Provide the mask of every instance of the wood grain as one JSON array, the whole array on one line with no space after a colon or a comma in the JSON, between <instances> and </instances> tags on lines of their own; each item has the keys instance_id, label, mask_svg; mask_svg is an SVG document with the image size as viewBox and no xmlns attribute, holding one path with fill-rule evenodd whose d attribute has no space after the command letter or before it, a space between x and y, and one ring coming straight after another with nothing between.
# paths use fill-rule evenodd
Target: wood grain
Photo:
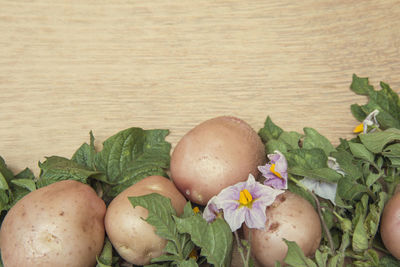
<instances>
[{"instance_id":1,"label":"wood grain","mask_svg":"<svg viewBox=\"0 0 400 267\"><path fill-rule=\"evenodd\" d=\"M242 1L84 1L38 1L1 1L0 6L0 91L1 95L0 118L0 152L13 170L18 171L27 166L38 172L37 162L50 155L70 156L81 143L88 140L88 132L93 129L98 145L117 131L133 126L171 129L169 141L174 145L191 127L208 118L228 114L240 117L248 122L258 131L268 114L285 129L301 131L304 126L314 127L336 144L339 137L349 137L355 122L349 111L349 105L356 102L364 103L367 99L353 94L349 89L352 73L369 77L374 86L383 79L399 92L400 78L400 8L399 1Z\"/></svg>"},{"instance_id":2,"label":"wood grain","mask_svg":"<svg viewBox=\"0 0 400 267\"><path fill-rule=\"evenodd\" d=\"M81 144L89 139L89 131L93 130L98 147L109 136L132 125L145 128L168 128L171 132L168 139L174 146L187 131L197 124L209 118L221 115L234 115L246 120L254 129L259 130L268 114L279 125L288 130L301 131L304 126L314 127L337 145L339 137L349 138L356 123L349 110L350 104L367 102L366 98L356 95L349 90L352 73L369 77L372 84L376 86L381 79L400 92L400 1L316 1L312 0L294 1L175 1L81 0L61 1L39 0L34 1L0 1L0 154L15 173L28 166L38 175L37 163L46 156L55 155L69 157Z\"/></svg>"}]
</instances>

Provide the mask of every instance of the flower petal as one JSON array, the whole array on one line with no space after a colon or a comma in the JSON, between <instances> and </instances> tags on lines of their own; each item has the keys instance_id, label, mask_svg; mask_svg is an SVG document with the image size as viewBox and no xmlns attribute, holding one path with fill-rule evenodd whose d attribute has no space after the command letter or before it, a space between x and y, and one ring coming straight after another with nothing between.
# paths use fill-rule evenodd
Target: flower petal
<instances>
[{"instance_id":1,"label":"flower petal","mask_svg":"<svg viewBox=\"0 0 400 267\"><path fill-rule=\"evenodd\" d=\"M210 199L205 208L203 213L203 217L207 222L211 222L215 220L217 216L217 215L220 211L217 207L216 202L215 204L216 198L216 196L215 196Z\"/></svg>"},{"instance_id":2,"label":"flower petal","mask_svg":"<svg viewBox=\"0 0 400 267\"><path fill-rule=\"evenodd\" d=\"M247 212L245 218L245 223L248 228L264 229L265 228L266 218L266 212L265 214L266 209L264 206L264 208L260 206L254 205L253 206L250 212Z\"/></svg>"},{"instance_id":3,"label":"flower petal","mask_svg":"<svg viewBox=\"0 0 400 267\"><path fill-rule=\"evenodd\" d=\"M241 207L234 210L224 210L224 218L229 225L231 229L232 233L233 232L240 228L242 224L245 220L246 212L249 210L245 207Z\"/></svg>"},{"instance_id":4,"label":"flower petal","mask_svg":"<svg viewBox=\"0 0 400 267\"><path fill-rule=\"evenodd\" d=\"M300 183L320 197L326 199L330 200L332 203L336 205L335 200L337 188L337 183L329 183L320 181L306 177L304 179L300 180Z\"/></svg>"}]
</instances>

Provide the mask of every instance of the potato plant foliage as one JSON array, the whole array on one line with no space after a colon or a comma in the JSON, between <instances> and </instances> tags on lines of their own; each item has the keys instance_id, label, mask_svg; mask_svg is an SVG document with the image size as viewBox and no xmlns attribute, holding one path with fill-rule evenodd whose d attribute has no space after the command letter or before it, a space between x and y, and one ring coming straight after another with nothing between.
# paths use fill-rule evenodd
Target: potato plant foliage
<instances>
[{"instance_id":1,"label":"potato plant foliage","mask_svg":"<svg viewBox=\"0 0 400 267\"><path fill-rule=\"evenodd\" d=\"M372 111L379 110L376 118L379 123L379 130L356 135L350 140L340 139L340 144L334 147L329 140L314 129L305 127L302 133L284 130L267 117L264 127L257 132L265 145L266 155L278 150L285 156L288 162L288 173L298 181L306 177L317 181L338 184L334 204L328 200L318 197L318 204L310 193L291 181L289 185L289 190L302 196L323 214L323 223L329 231L324 233L320 246L313 257L306 257L296 243L286 240L288 252L284 262L289 266L344 266L348 263L352 266L400 266L400 262L391 256L383 245L378 231L382 212L386 202L393 194L396 186L400 181L400 101L398 95L383 81L380 85L381 89L377 90L366 79L354 75L350 88L354 93L367 96L369 101L363 105L354 104L350 108L355 118L362 122ZM19 199L38 188L63 180L70 179L91 185L107 204L126 188L151 175L159 175L168 177L171 145L164 139L170 131L162 129L146 130L134 127L119 132L104 141L102 150L98 151L94 144L94 136L91 131L89 143L85 143L69 158L54 156L49 157L43 162L39 162L40 176L36 178L28 168L15 175L9 170L4 160L0 156L0 208L2 220L7 212ZM154 226L158 235L168 240L164 255L153 260L151 266L198 266L205 262L218 266L230 266L231 259L233 236L227 223L222 219L218 219L212 223L207 223L200 214L195 214L189 201L186 206L183 215L177 216L168 199L156 194L130 198L132 206L142 206L149 210L147 222ZM114 267L123 266L123 262L113 249L110 241L106 239L102 254L97 257L98 267ZM333 170L326 164L331 157L336 159L344 175ZM384 252L384 256L380 257L377 251Z\"/></svg>"}]
</instances>

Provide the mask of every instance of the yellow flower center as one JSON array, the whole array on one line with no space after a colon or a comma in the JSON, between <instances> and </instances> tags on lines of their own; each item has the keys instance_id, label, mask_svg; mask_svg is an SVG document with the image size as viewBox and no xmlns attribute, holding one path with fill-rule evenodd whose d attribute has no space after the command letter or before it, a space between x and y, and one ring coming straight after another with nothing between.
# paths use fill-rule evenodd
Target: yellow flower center
<instances>
[{"instance_id":1,"label":"yellow flower center","mask_svg":"<svg viewBox=\"0 0 400 267\"><path fill-rule=\"evenodd\" d=\"M362 122L361 124L360 124L356 127L354 128L353 132L355 133L359 133L363 132L364 129L363 124Z\"/></svg>"},{"instance_id":2,"label":"yellow flower center","mask_svg":"<svg viewBox=\"0 0 400 267\"><path fill-rule=\"evenodd\" d=\"M276 171L275 170L275 164L271 164L270 170L273 174L282 179L282 178L281 174Z\"/></svg>"},{"instance_id":3,"label":"yellow flower center","mask_svg":"<svg viewBox=\"0 0 400 267\"><path fill-rule=\"evenodd\" d=\"M247 189L243 189L240 193L239 199L239 203L244 206L247 206L252 203L253 199L252 195L250 193Z\"/></svg>"},{"instance_id":4,"label":"yellow flower center","mask_svg":"<svg viewBox=\"0 0 400 267\"><path fill-rule=\"evenodd\" d=\"M194 207L193 210L194 213L196 214L200 212L199 208L198 207Z\"/></svg>"}]
</instances>

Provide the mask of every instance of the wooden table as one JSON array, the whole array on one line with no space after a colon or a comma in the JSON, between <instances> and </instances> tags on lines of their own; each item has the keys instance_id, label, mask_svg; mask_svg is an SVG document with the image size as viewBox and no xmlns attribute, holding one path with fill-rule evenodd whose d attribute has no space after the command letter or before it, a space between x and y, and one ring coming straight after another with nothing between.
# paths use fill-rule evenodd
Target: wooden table
<instances>
[{"instance_id":1,"label":"wooden table","mask_svg":"<svg viewBox=\"0 0 400 267\"><path fill-rule=\"evenodd\" d=\"M268 115L283 129L301 131L304 126L314 127L337 145L339 137L349 138L356 123L349 110L352 103L366 103L366 97L356 95L349 90L352 74L369 77L372 84L377 87L382 79L400 93L400 1L393 0L377 1L285 1L180 1L74 0L62 1L40 0L32 1L6 0L0 2L0 154L12 170L17 172L28 166L38 175L37 163L52 155L68 157L84 142L89 141L89 131L93 130L98 148L106 138L123 129L134 126L146 128L168 128L171 132L168 139L173 145L190 129L204 120L221 115L233 115L244 119L257 131Z\"/></svg>"}]
</instances>

